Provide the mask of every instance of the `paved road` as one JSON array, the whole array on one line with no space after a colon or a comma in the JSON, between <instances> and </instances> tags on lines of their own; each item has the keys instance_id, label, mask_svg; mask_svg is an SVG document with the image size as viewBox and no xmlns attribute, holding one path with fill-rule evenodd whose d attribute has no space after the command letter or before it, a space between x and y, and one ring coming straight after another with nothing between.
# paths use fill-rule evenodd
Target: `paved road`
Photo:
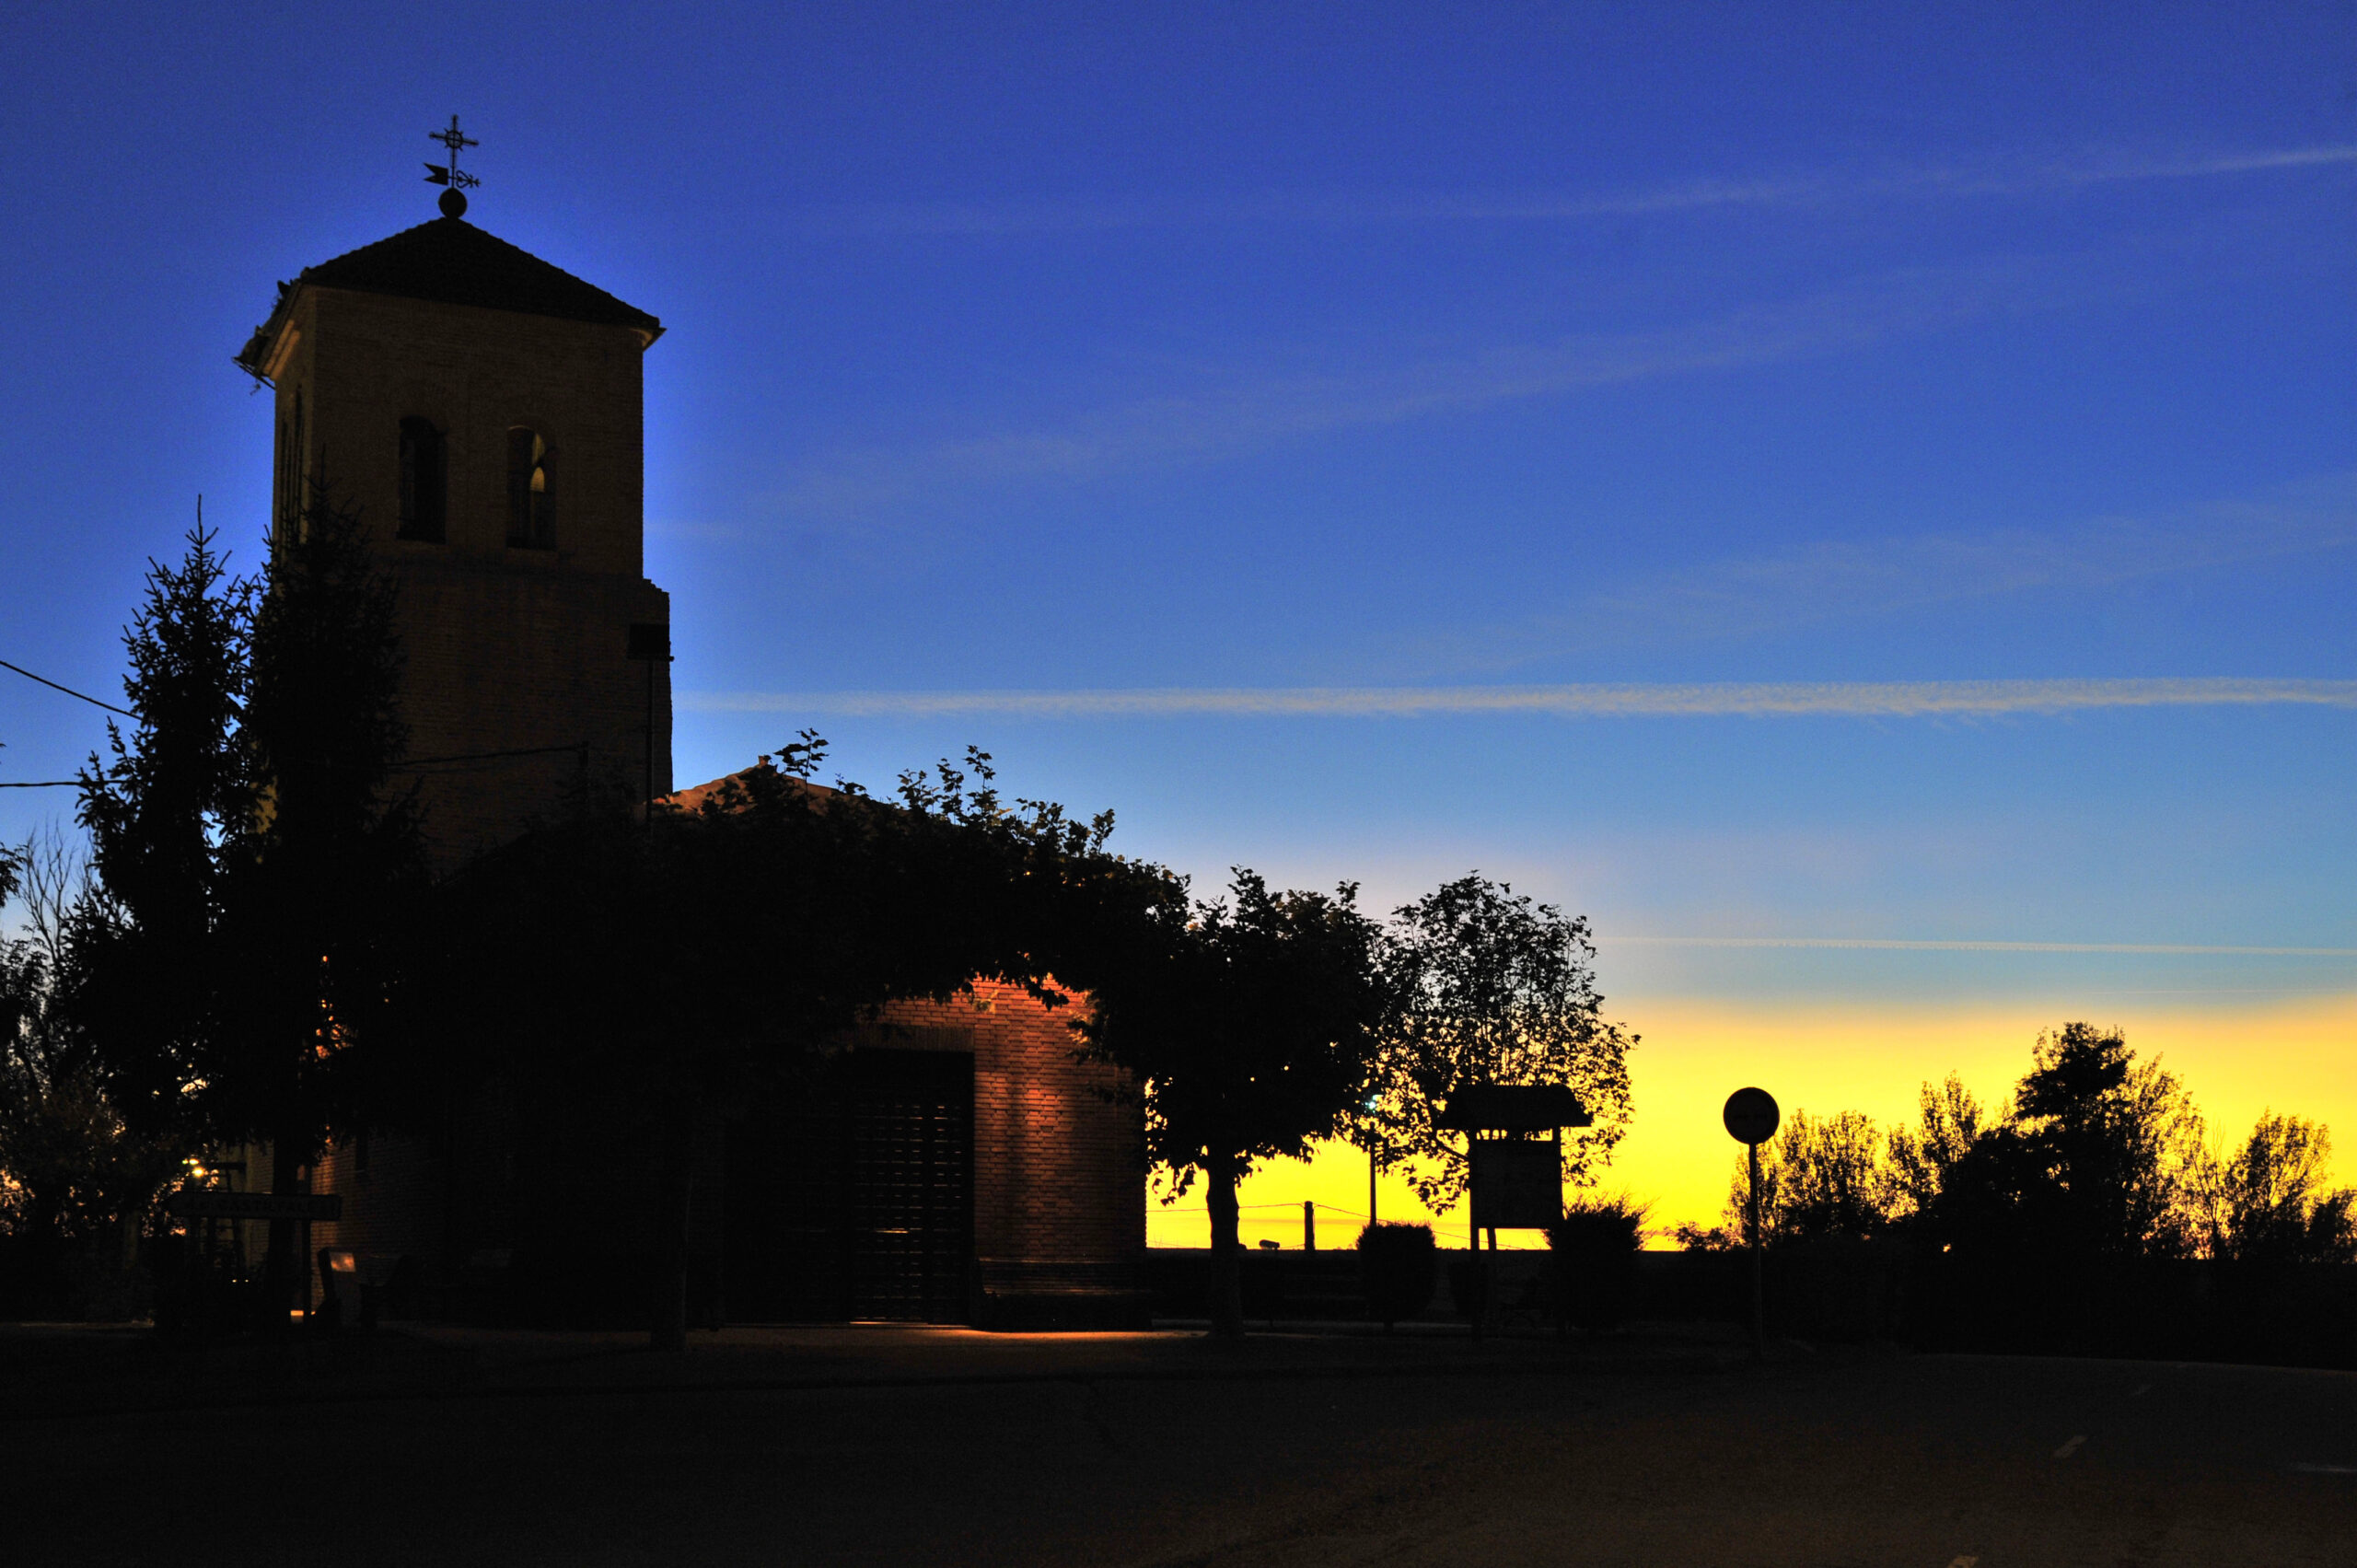
<instances>
[{"instance_id":1,"label":"paved road","mask_svg":"<svg viewBox=\"0 0 2357 1568\"><path fill-rule=\"evenodd\" d=\"M2011 1568L2018 1564L2357 1564L2357 1375L2141 1364L1826 1354L1743 1371L1543 1365L1297 1377L1266 1348L1249 1361L1077 1365L1070 1380L772 1389L620 1386L99 1416L17 1418L0 1423L0 1562L16 1563L988 1564L1892 1564Z\"/></svg>"}]
</instances>

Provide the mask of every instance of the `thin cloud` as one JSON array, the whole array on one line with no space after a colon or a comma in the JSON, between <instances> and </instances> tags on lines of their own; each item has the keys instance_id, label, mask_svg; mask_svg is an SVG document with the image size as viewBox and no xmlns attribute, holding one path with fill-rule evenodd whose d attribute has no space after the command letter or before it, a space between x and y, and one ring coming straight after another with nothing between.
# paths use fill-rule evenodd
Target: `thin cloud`
<instances>
[{"instance_id":1,"label":"thin cloud","mask_svg":"<svg viewBox=\"0 0 2357 1568\"><path fill-rule=\"evenodd\" d=\"M1025 691L684 692L679 703L690 711L769 713L906 719L982 715L1033 720L1192 717L1406 719L1434 716L1489 715L1601 719L1632 717L1748 717L1972 718L2055 714L2118 709L2236 706L2306 706L2357 710L2357 680L2193 678L2189 679L2044 679L1809 683L1644 683L1493 686L1317 688L1167 688Z\"/></svg>"},{"instance_id":2,"label":"thin cloud","mask_svg":"<svg viewBox=\"0 0 2357 1568\"><path fill-rule=\"evenodd\" d=\"M1821 937L1738 937L1614 935L1597 935L1598 945L1713 948L1854 949L1858 950L2177 956L2211 956L2357 958L2357 948L2172 944L2076 943L2017 941L1923 940Z\"/></svg>"},{"instance_id":3,"label":"thin cloud","mask_svg":"<svg viewBox=\"0 0 2357 1568\"><path fill-rule=\"evenodd\" d=\"M1245 197L886 203L807 211L791 220L799 232L829 237L937 237L1101 233L1144 228L1285 224L1338 226L1612 219L1727 210L1804 208L1876 199L2038 194L2118 183L2217 179L2357 163L2357 145L2330 144L2189 157L2128 156L2098 153L2034 164L2014 162L1700 180L1642 191L1560 193L1260 194Z\"/></svg>"},{"instance_id":4,"label":"thin cloud","mask_svg":"<svg viewBox=\"0 0 2357 1568\"><path fill-rule=\"evenodd\" d=\"M1461 356L1360 373L1272 379L1202 395L1149 400L1076 418L1059 428L942 444L927 448L845 454L805 471L770 498L790 513L819 517L865 514L923 495L991 482L1086 481L1165 463L1221 458L1305 436L1622 384L1754 366L1840 353L2010 310L2043 310L2097 292L2097 283L2047 261L2001 257L1971 265L1894 270L1791 302L1654 331L1578 335L1547 343L1502 345Z\"/></svg>"},{"instance_id":5,"label":"thin cloud","mask_svg":"<svg viewBox=\"0 0 2357 1568\"><path fill-rule=\"evenodd\" d=\"M1591 648L1722 641L1832 621L1904 613L1943 604L2031 591L2099 589L2131 582L2357 546L2357 472L2321 476L2255 498L2189 507L2154 518L2110 517L2060 529L2000 528L1983 532L1812 542L1772 554L1726 559L1638 577L1576 600L1560 611L1480 633L1424 639L1421 652L1432 665L1474 674Z\"/></svg>"}]
</instances>

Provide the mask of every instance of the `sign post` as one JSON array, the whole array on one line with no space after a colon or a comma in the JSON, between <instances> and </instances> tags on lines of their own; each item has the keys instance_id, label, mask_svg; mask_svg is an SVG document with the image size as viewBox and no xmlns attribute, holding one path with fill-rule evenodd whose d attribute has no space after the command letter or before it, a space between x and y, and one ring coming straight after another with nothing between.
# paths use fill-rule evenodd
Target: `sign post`
<instances>
[{"instance_id":1,"label":"sign post","mask_svg":"<svg viewBox=\"0 0 2357 1568\"><path fill-rule=\"evenodd\" d=\"M1466 1132L1472 1258L1482 1297L1481 1310L1468 1314L1475 1336L1480 1336L1494 1294L1495 1231L1500 1228L1539 1228L1555 1224L1562 1216L1561 1130L1591 1126L1594 1120L1567 1086L1470 1085L1454 1094L1434 1120L1436 1128ZM1491 1233L1487 1256L1481 1249L1483 1229Z\"/></svg>"},{"instance_id":2,"label":"sign post","mask_svg":"<svg viewBox=\"0 0 2357 1568\"><path fill-rule=\"evenodd\" d=\"M1765 1347L1759 1145L1773 1135L1780 1122L1780 1110L1772 1096L1757 1087L1744 1087L1728 1098L1723 1112L1723 1122L1731 1136L1747 1145L1748 1176L1747 1232L1750 1258L1752 1322L1755 1357L1764 1360Z\"/></svg>"}]
</instances>

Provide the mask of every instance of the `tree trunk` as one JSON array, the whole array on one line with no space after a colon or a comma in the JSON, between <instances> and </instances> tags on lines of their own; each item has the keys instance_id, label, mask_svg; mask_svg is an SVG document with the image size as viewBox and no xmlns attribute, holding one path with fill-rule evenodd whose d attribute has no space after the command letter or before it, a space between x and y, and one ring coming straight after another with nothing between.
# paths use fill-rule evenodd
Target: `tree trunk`
<instances>
[{"instance_id":1,"label":"tree trunk","mask_svg":"<svg viewBox=\"0 0 2357 1568\"><path fill-rule=\"evenodd\" d=\"M658 1352L684 1352L687 1334L687 1302L695 1160L696 1106L684 1096L668 1109L661 1132L650 1318L650 1348Z\"/></svg>"},{"instance_id":2,"label":"tree trunk","mask_svg":"<svg viewBox=\"0 0 2357 1568\"><path fill-rule=\"evenodd\" d=\"M1213 1334L1223 1338L1240 1339L1245 1331L1241 1298L1241 1249L1237 1168L1232 1161L1215 1159L1207 1165L1207 1206L1210 1214L1213 1257L1211 1310Z\"/></svg>"}]
</instances>

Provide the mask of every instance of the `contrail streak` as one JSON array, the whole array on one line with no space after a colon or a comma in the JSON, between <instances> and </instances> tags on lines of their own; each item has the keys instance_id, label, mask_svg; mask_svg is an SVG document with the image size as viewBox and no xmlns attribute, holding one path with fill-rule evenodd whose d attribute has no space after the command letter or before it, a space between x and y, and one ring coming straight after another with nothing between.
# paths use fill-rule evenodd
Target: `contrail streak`
<instances>
[{"instance_id":1,"label":"contrail streak","mask_svg":"<svg viewBox=\"0 0 2357 1568\"><path fill-rule=\"evenodd\" d=\"M2306 706L2357 709L2357 680L2191 678L1783 683L1652 683L1371 687L682 692L679 705L693 711L905 718L983 715L1025 719L1154 718L1188 716L1411 718L1434 715L1528 714L1577 718L1751 716L1955 717L2051 714L2113 709L2215 706Z\"/></svg>"},{"instance_id":2,"label":"contrail streak","mask_svg":"<svg viewBox=\"0 0 2357 1568\"><path fill-rule=\"evenodd\" d=\"M1596 939L1600 945L1729 948L1782 948L1963 952L2266 957L2357 958L2357 948L2170 944L2079 943L2009 941L1922 940L1824 937L1611 936L1599 934Z\"/></svg>"}]
</instances>

